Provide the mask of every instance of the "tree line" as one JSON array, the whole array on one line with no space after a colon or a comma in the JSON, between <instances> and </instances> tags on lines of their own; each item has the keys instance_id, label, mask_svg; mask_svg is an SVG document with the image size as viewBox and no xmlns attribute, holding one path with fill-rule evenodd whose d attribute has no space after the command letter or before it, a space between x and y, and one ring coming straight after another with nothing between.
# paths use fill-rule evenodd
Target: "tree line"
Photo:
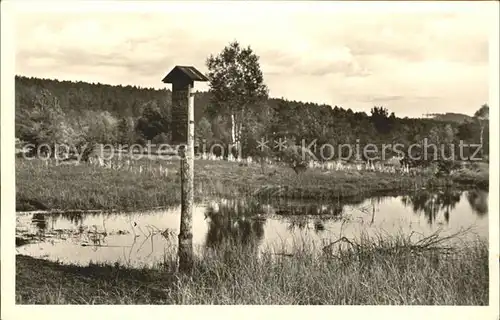
<instances>
[{"instance_id":1,"label":"tree line","mask_svg":"<svg viewBox=\"0 0 500 320\"><path fill-rule=\"evenodd\" d=\"M240 147L244 156L257 155L264 152L258 148L259 140L277 141L281 138L292 144L315 141L319 145L358 144L362 146L368 143L381 144L397 143L405 145L421 143L426 137L430 143L457 144L461 141L470 144L482 143L485 156L489 153L488 124L489 109L487 104L480 106L473 117L454 115L450 118L436 115L432 118L418 118L398 117L383 106L374 106L369 114L337 106L289 100L282 98L270 98L257 54L249 47L243 47L237 42L231 42L220 53L208 56L206 63L210 80L208 92L195 92L195 144L209 146L216 143ZM145 144L149 141L157 144L170 143L174 121L171 101L171 91L166 89L143 88L135 86L115 86L97 83L63 81L16 76L15 81L16 124L15 129L16 137L24 142L36 145L43 144L66 143L76 146L90 142L117 145Z\"/></svg>"}]
</instances>

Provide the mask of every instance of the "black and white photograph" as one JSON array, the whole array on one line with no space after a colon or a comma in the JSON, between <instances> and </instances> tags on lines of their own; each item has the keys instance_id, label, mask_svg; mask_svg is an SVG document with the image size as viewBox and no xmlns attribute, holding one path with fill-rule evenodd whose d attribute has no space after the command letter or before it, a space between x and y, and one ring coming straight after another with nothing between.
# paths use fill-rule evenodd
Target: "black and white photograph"
<instances>
[{"instance_id":1,"label":"black and white photograph","mask_svg":"<svg viewBox=\"0 0 500 320\"><path fill-rule=\"evenodd\" d=\"M2 306L2 319L17 319L18 311L37 313L20 307L32 305L142 305L145 313L148 305L469 306L485 307L456 313L454 318L498 319L498 307L498 37L498 1L447 2L259 1L38 1L2 1ZM433 309L425 318L447 318ZM402 317L395 310L387 316Z\"/></svg>"}]
</instances>

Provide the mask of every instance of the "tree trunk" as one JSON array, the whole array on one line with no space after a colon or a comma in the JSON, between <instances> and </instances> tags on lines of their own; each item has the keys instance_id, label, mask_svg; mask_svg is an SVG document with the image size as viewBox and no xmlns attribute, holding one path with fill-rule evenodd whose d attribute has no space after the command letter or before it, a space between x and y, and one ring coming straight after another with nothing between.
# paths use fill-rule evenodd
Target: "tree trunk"
<instances>
[{"instance_id":1,"label":"tree trunk","mask_svg":"<svg viewBox=\"0 0 500 320\"><path fill-rule=\"evenodd\" d=\"M235 117L233 113L231 115L231 145L233 145L234 144L236 140L236 135L235 137L236 130L235 125L236 127L235 118Z\"/></svg>"},{"instance_id":2,"label":"tree trunk","mask_svg":"<svg viewBox=\"0 0 500 320\"><path fill-rule=\"evenodd\" d=\"M237 148L237 152L238 152L237 156L239 159L242 153L241 147L242 135L243 121L245 113L246 111L244 106L241 111L240 119L240 123L237 134L238 139Z\"/></svg>"},{"instance_id":3,"label":"tree trunk","mask_svg":"<svg viewBox=\"0 0 500 320\"><path fill-rule=\"evenodd\" d=\"M236 117L234 113L232 113L231 116L231 135L232 139L230 149L229 151L231 154L233 146L236 149L237 153L236 157L238 158L240 155L241 134L242 132L242 120L241 122L242 117Z\"/></svg>"}]
</instances>

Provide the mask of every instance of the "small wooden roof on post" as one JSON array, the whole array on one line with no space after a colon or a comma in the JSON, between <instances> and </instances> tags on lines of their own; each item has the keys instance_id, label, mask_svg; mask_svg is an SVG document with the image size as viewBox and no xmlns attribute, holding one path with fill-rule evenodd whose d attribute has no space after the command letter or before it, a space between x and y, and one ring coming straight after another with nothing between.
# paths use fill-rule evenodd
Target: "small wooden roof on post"
<instances>
[{"instance_id":1,"label":"small wooden roof on post","mask_svg":"<svg viewBox=\"0 0 500 320\"><path fill-rule=\"evenodd\" d=\"M188 84L192 85L194 81L200 81L204 82L210 80L205 75L192 66L176 66L163 78L162 82L166 83L170 83L174 85L180 84L178 85L184 86Z\"/></svg>"},{"instance_id":2,"label":"small wooden roof on post","mask_svg":"<svg viewBox=\"0 0 500 320\"><path fill-rule=\"evenodd\" d=\"M194 121L194 113L193 115L193 119L188 121L189 113L191 109L189 108L188 101L194 96L193 89L194 81L209 81L209 78L192 66L176 66L163 78L162 82L172 84L172 121L171 128L172 144L185 144L187 141L188 124L190 121ZM191 112L194 112L194 106Z\"/></svg>"}]
</instances>

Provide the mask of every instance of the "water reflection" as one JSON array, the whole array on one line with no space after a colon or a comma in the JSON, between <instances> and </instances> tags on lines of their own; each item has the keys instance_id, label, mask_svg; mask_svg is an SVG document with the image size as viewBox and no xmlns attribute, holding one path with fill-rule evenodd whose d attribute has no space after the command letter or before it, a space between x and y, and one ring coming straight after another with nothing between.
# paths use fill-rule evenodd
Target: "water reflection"
<instances>
[{"instance_id":1,"label":"water reflection","mask_svg":"<svg viewBox=\"0 0 500 320\"><path fill-rule=\"evenodd\" d=\"M470 205L473 210L477 215L482 216L486 215L488 212L488 192L481 190L472 190L467 192L467 199Z\"/></svg>"},{"instance_id":2,"label":"water reflection","mask_svg":"<svg viewBox=\"0 0 500 320\"><path fill-rule=\"evenodd\" d=\"M401 200L404 205L412 208L413 212L419 214L423 213L427 219L428 222L431 226L436 220L438 214L442 212L446 223L449 223L450 215L450 211L453 210L460 200L461 198L461 191L450 189L447 189L434 192L427 190L421 190L409 195L403 196Z\"/></svg>"},{"instance_id":3,"label":"water reflection","mask_svg":"<svg viewBox=\"0 0 500 320\"><path fill-rule=\"evenodd\" d=\"M343 215L345 203L341 203L340 201L333 202L335 203L321 204L313 203L299 204L292 202L277 205L275 211L276 214L283 216L291 216L298 215L302 216L307 215L335 216Z\"/></svg>"},{"instance_id":4,"label":"water reflection","mask_svg":"<svg viewBox=\"0 0 500 320\"><path fill-rule=\"evenodd\" d=\"M32 218L31 220L32 224L36 226L37 230L37 232L43 234L47 228L47 219L48 215L41 213L34 213Z\"/></svg>"},{"instance_id":5,"label":"water reflection","mask_svg":"<svg viewBox=\"0 0 500 320\"><path fill-rule=\"evenodd\" d=\"M388 234L402 231L408 233L415 231L424 234L432 233L443 227L452 233L475 224L480 237L488 237L488 219L484 219L488 212L488 192L473 190L462 192L449 189L436 192L421 190L404 196L374 197L366 199L353 199L349 201L317 202L277 201L265 202L254 199L213 200L195 204L193 216L193 242L196 248L213 250L227 244L247 248L254 252L263 247L292 246L295 239L300 238L306 241L320 244L338 239L340 235L348 237L356 236L363 232L376 232L380 230ZM18 214L16 236L22 239L34 234L44 234L35 238L36 243L30 243L17 247L20 253L71 263L106 262L118 261L137 265L162 260L166 251L176 252L176 242L180 220L180 207L148 212L128 213L96 213Z\"/></svg>"},{"instance_id":6,"label":"water reflection","mask_svg":"<svg viewBox=\"0 0 500 320\"><path fill-rule=\"evenodd\" d=\"M68 220L74 224L75 226L79 226L82 225L84 218L84 214L80 212L60 212L62 213L57 213L57 216L61 217ZM93 213L96 214L98 213Z\"/></svg>"},{"instance_id":7,"label":"water reflection","mask_svg":"<svg viewBox=\"0 0 500 320\"><path fill-rule=\"evenodd\" d=\"M206 210L205 215L208 225L205 244L207 248L215 248L222 244L233 243L245 246L257 246L264 237L264 227L266 222L266 218L262 217L261 208L257 201L226 200L209 204Z\"/></svg>"}]
</instances>

